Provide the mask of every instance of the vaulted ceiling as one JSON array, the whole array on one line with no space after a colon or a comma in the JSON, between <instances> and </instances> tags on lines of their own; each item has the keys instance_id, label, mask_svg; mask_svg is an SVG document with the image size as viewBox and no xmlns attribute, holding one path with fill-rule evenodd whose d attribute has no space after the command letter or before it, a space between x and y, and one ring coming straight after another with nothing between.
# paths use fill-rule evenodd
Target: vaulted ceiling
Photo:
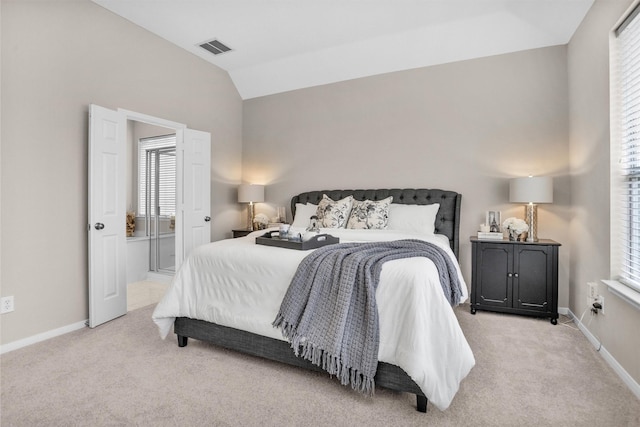
<instances>
[{"instance_id":1,"label":"vaulted ceiling","mask_svg":"<svg viewBox=\"0 0 640 427\"><path fill-rule=\"evenodd\" d=\"M592 5L592 0L91 0L96 3L178 46L227 71L243 99L251 98L378 74L567 43ZM212 40L218 40L232 50L216 55L199 46Z\"/></svg>"}]
</instances>

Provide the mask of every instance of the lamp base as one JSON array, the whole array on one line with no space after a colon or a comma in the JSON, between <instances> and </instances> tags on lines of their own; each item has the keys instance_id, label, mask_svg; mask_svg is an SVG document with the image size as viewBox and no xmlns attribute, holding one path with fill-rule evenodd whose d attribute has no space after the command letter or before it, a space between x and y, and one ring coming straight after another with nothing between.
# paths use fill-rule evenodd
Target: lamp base
<instances>
[{"instance_id":1,"label":"lamp base","mask_svg":"<svg viewBox=\"0 0 640 427\"><path fill-rule=\"evenodd\" d=\"M254 231L254 226L253 222L254 218L254 206L253 202L250 202L248 206L248 221L247 230L252 231Z\"/></svg>"},{"instance_id":2,"label":"lamp base","mask_svg":"<svg viewBox=\"0 0 640 427\"><path fill-rule=\"evenodd\" d=\"M537 231L537 205L531 203L526 205L525 206L525 220L529 226L528 235L526 241L529 242L538 242Z\"/></svg>"}]
</instances>

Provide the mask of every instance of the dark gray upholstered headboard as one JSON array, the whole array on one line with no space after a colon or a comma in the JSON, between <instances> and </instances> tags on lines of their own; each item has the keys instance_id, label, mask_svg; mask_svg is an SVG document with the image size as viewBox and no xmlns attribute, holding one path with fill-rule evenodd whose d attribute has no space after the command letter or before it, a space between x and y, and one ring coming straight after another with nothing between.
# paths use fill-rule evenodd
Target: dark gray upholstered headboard
<instances>
[{"instance_id":1,"label":"dark gray upholstered headboard","mask_svg":"<svg viewBox=\"0 0 640 427\"><path fill-rule=\"evenodd\" d=\"M312 191L299 194L291 199L291 206L292 214L295 215L295 203L307 203L318 204L325 193L333 200L338 200L351 195L357 200L380 200L393 195L393 203L405 204L426 205L436 203L440 204L439 210L436 217L435 228L435 233L446 235L449 240L451 248L457 258L459 251L459 234L461 195L457 192L434 189L376 189L372 190L336 190Z\"/></svg>"}]
</instances>

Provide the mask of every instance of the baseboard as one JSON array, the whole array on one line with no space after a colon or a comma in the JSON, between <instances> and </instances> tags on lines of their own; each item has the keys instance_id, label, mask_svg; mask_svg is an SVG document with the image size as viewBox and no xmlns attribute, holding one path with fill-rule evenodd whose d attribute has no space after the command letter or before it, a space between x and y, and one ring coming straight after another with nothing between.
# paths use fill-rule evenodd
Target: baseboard
<instances>
[{"instance_id":1,"label":"baseboard","mask_svg":"<svg viewBox=\"0 0 640 427\"><path fill-rule=\"evenodd\" d=\"M3 354L12 351L34 344L81 329L88 326L86 324L87 320L83 321L52 330L6 344L0 346L0 354Z\"/></svg>"},{"instance_id":2,"label":"baseboard","mask_svg":"<svg viewBox=\"0 0 640 427\"><path fill-rule=\"evenodd\" d=\"M575 314L569 310L567 315L575 322L579 329L604 359L618 375L634 394L640 400L640 384L630 375L607 350L601 343L598 338L589 331Z\"/></svg>"}]
</instances>

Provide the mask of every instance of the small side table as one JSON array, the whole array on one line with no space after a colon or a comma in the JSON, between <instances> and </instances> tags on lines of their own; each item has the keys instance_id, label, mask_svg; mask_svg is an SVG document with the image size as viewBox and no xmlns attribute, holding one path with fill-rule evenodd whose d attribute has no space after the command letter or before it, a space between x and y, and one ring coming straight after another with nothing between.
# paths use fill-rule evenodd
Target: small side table
<instances>
[{"instance_id":1,"label":"small side table","mask_svg":"<svg viewBox=\"0 0 640 427\"><path fill-rule=\"evenodd\" d=\"M243 237L251 233L252 231L253 230L241 229L234 229L232 230L233 238Z\"/></svg>"},{"instance_id":2,"label":"small side table","mask_svg":"<svg viewBox=\"0 0 640 427\"><path fill-rule=\"evenodd\" d=\"M472 244L472 272L471 313L475 314L477 310L483 310L550 318L552 324L556 325L558 317L558 251L560 244L552 240L544 239L534 243L503 240L482 240L472 236L470 240Z\"/></svg>"}]
</instances>

